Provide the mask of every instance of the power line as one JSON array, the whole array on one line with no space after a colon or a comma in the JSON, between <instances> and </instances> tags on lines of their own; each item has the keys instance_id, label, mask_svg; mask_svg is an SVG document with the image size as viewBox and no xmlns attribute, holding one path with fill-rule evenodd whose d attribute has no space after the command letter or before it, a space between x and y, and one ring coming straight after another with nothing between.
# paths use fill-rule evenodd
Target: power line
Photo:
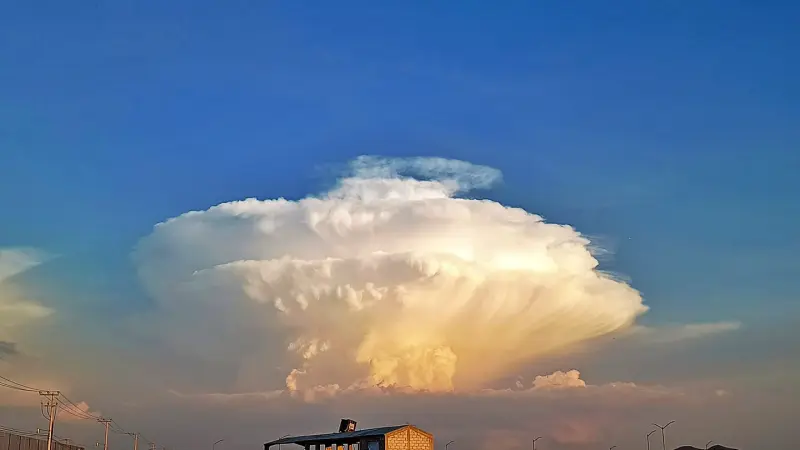
<instances>
[{"instance_id":1,"label":"power line","mask_svg":"<svg viewBox=\"0 0 800 450\"><path fill-rule=\"evenodd\" d=\"M78 404L77 404L71 400L62 393L61 393L60 397L62 398L73 407L79 411L83 412L87 415L90 416L95 419L99 419L99 417L96 417L86 411L83 411Z\"/></svg>"},{"instance_id":2,"label":"power line","mask_svg":"<svg viewBox=\"0 0 800 450\"><path fill-rule=\"evenodd\" d=\"M0 386L15 390L27 392L37 392L37 390L24 388L10 384L0 381Z\"/></svg>"},{"instance_id":3,"label":"power line","mask_svg":"<svg viewBox=\"0 0 800 450\"><path fill-rule=\"evenodd\" d=\"M114 427L115 431L116 432L120 434L128 434L114 419L110 419Z\"/></svg>"},{"instance_id":4,"label":"power line","mask_svg":"<svg viewBox=\"0 0 800 450\"><path fill-rule=\"evenodd\" d=\"M80 419L89 420L98 420L99 418L85 411L75 404L64 397L68 402L68 403L60 399L61 398L57 399L58 403L62 405L62 410L67 413L71 415Z\"/></svg>"},{"instance_id":5,"label":"power line","mask_svg":"<svg viewBox=\"0 0 800 450\"><path fill-rule=\"evenodd\" d=\"M42 416L44 419L49 421L50 417L49 418L49 413L44 411L44 403L43 401L40 405L40 412Z\"/></svg>"},{"instance_id":6,"label":"power line","mask_svg":"<svg viewBox=\"0 0 800 450\"><path fill-rule=\"evenodd\" d=\"M154 441L150 440L138 433L129 433L118 423L112 419L106 419L92 414L84 409L65 395L59 391L52 391L39 389L13 380L4 376L0 375L0 387L11 389L24 392L35 392L42 396L47 397L47 401L41 404L41 413L43 418L49 421L48 436L48 450L52 450L52 442L55 436L53 432L59 404L61 407L61 411L74 417L85 420L92 420L105 424L106 434L104 450L108 450L107 436L109 431L119 434L125 434L134 435L151 445L155 445ZM42 436L38 433L31 433L0 426L0 431L5 430L17 433L22 435L37 436Z\"/></svg>"},{"instance_id":7,"label":"power line","mask_svg":"<svg viewBox=\"0 0 800 450\"><path fill-rule=\"evenodd\" d=\"M40 389L35 388L15 381L0 375L0 384L4 385L4 386L20 390L25 390L33 392L38 392ZM10 383L11 385L6 384Z\"/></svg>"},{"instance_id":8,"label":"power line","mask_svg":"<svg viewBox=\"0 0 800 450\"><path fill-rule=\"evenodd\" d=\"M80 419L89 420L96 420L96 418L86 413L81 410L77 410L73 407L65 405L63 402L59 401L58 402L62 407L62 411L72 416Z\"/></svg>"}]
</instances>

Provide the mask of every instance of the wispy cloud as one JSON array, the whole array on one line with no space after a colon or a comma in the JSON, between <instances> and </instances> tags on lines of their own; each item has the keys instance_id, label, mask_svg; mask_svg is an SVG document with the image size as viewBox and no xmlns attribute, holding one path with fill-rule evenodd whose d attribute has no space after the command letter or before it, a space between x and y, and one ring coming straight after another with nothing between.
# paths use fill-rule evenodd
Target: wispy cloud
<instances>
[{"instance_id":1,"label":"wispy cloud","mask_svg":"<svg viewBox=\"0 0 800 450\"><path fill-rule=\"evenodd\" d=\"M645 343L662 344L674 343L688 340L699 339L719 334L731 332L738 330L743 326L739 321L725 321L723 322L699 323L662 326L656 327L635 326L629 332L631 337Z\"/></svg>"},{"instance_id":2,"label":"wispy cloud","mask_svg":"<svg viewBox=\"0 0 800 450\"><path fill-rule=\"evenodd\" d=\"M18 351L20 333L29 323L48 316L54 311L27 297L23 288L14 284L14 277L40 264L49 257L43 252L24 248L12 248L10 249L0 249L0 340L9 343L14 343L13 349ZM7 350L11 348L10 344L5 346Z\"/></svg>"},{"instance_id":3,"label":"wispy cloud","mask_svg":"<svg viewBox=\"0 0 800 450\"><path fill-rule=\"evenodd\" d=\"M5 248L0 250L0 283L16 275L32 268L51 258L51 256L43 251L31 248Z\"/></svg>"},{"instance_id":4,"label":"wispy cloud","mask_svg":"<svg viewBox=\"0 0 800 450\"><path fill-rule=\"evenodd\" d=\"M172 389L168 392L179 399L229 405L240 405L269 402L298 402L312 403L338 401L360 401L371 398L393 397L454 399L506 398L510 399L527 398L574 400L582 399L595 402L602 400L613 405L616 401L620 404L646 400L673 399L683 396L682 390L660 386L644 386L629 382L616 382L597 385L588 384L581 378L579 370L557 371L549 375L537 376L528 387L518 383L516 388L500 389L484 389L476 391L462 391L440 392L395 385L379 386L358 384L343 388L336 385L315 386L310 388L230 393L198 393L188 394Z\"/></svg>"}]
</instances>

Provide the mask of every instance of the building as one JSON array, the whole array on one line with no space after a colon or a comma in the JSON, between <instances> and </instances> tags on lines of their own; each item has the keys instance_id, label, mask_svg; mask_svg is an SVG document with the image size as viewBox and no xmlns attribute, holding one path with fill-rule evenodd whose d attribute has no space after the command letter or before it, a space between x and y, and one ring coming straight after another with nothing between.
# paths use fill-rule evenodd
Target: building
<instances>
[{"instance_id":1,"label":"building","mask_svg":"<svg viewBox=\"0 0 800 450\"><path fill-rule=\"evenodd\" d=\"M355 429L356 422L347 419L343 420L338 433L321 434L302 436L286 437L273 441L264 444L264 450L270 450L270 447L286 444L294 444L303 446L305 450L433 450L433 435L422 430L412 425L399 425L359 430Z\"/></svg>"}]
</instances>

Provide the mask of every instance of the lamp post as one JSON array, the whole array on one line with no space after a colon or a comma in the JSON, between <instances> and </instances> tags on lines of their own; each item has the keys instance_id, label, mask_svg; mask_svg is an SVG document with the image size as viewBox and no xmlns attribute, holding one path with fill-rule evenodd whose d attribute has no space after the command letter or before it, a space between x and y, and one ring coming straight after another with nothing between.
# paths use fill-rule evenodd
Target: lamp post
<instances>
[{"instance_id":1,"label":"lamp post","mask_svg":"<svg viewBox=\"0 0 800 450\"><path fill-rule=\"evenodd\" d=\"M657 427L661 430L662 442L662 450L666 450L665 439L665 429L672 424L675 423L675 420L670 421L670 422L663 426L653 423L653 425Z\"/></svg>"},{"instance_id":2,"label":"lamp post","mask_svg":"<svg viewBox=\"0 0 800 450\"><path fill-rule=\"evenodd\" d=\"M213 443L212 448L212 450L215 450L215 446L220 443L224 441L226 439L222 438L224 439L220 439Z\"/></svg>"},{"instance_id":3,"label":"lamp post","mask_svg":"<svg viewBox=\"0 0 800 450\"><path fill-rule=\"evenodd\" d=\"M447 443L446 442L445 450L448 450L449 445L455 442L455 441L452 440L450 441Z\"/></svg>"},{"instance_id":4,"label":"lamp post","mask_svg":"<svg viewBox=\"0 0 800 450\"><path fill-rule=\"evenodd\" d=\"M613 447L612 445L609 449L610 450L612 450L618 447L615 445Z\"/></svg>"},{"instance_id":5,"label":"lamp post","mask_svg":"<svg viewBox=\"0 0 800 450\"><path fill-rule=\"evenodd\" d=\"M650 443L649 439L651 435L657 431L658 430L652 430L651 432L646 435L647 446L647 450L650 450Z\"/></svg>"},{"instance_id":6,"label":"lamp post","mask_svg":"<svg viewBox=\"0 0 800 450\"><path fill-rule=\"evenodd\" d=\"M705 446L705 450L708 450L709 446L714 442L711 440L707 442Z\"/></svg>"},{"instance_id":7,"label":"lamp post","mask_svg":"<svg viewBox=\"0 0 800 450\"><path fill-rule=\"evenodd\" d=\"M543 437L539 436L532 440L532 450L536 450L536 441L537 441Z\"/></svg>"}]
</instances>

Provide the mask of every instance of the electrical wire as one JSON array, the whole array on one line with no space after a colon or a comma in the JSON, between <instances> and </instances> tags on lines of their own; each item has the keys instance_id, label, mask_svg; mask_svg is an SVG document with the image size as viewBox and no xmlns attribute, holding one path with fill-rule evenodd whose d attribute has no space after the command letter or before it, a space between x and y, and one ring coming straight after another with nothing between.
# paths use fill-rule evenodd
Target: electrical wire
<instances>
[{"instance_id":1,"label":"electrical wire","mask_svg":"<svg viewBox=\"0 0 800 450\"><path fill-rule=\"evenodd\" d=\"M97 420L98 418L84 411L66 403L58 399L58 403L62 406L61 411L80 419L89 420Z\"/></svg>"},{"instance_id":2,"label":"electrical wire","mask_svg":"<svg viewBox=\"0 0 800 450\"><path fill-rule=\"evenodd\" d=\"M68 413L76 417L88 420L99 420L100 418L88 412L83 410L80 406L71 400L62 393L60 393L57 401L62 405L64 410Z\"/></svg>"},{"instance_id":3,"label":"electrical wire","mask_svg":"<svg viewBox=\"0 0 800 450\"><path fill-rule=\"evenodd\" d=\"M122 434L127 434L127 433L114 419L110 419L112 423L116 429L116 432Z\"/></svg>"},{"instance_id":4,"label":"electrical wire","mask_svg":"<svg viewBox=\"0 0 800 450\"><path fill-rule=\"evenodd\" d=\"M15 390L27 392L38 392L38 390L34 389L30 389L18 386L1 381L0 382L0 386Z\"/></svg>"},{"instance_id":5,"label":"electrical wire","mask_svg":"<svg viewBox=\"0 0 800 450\"><path fill-rule=\"evenodd\" d=\"M61 407L60 411L80 419L100 421L104 419L94 415L84 410L77 404L63 394L59 392L56 401ZM0 387L26 392L35 392L40 393L42 390L13 380L0 375ZM41 434L7 427L0 425L0 431L9 432L28 437L41 437ZM135 435L135 433L128 433L117 421L110 419L110 425L109 430L118 434L124 434ZM49 421L50 417L49 411L45 412L44 406L42 403L39 408L43 418ZM139 439L151 445L155 445L155 442L139 434ZM54 435L53 438L61 439Z\"/></svg>"},{"instance_id":6,"label":"electrical wire","mask_svg":"<svg viewBox=\"0 0 800 450\"><path fill-rule=\"evenodd\" d=\"M42 402L40 405L40 411L43 418L48 421L50 420L50 416L49 412L45 414L44 405Z\"/></svg>"},{"instance_id":7,"label":"electrical wire","mask_svg":"<svg viewBox=\"0 0 800 450\"><path fill-rule=\"evenodd\" d=\"M20 390L24 390L34 392L40 391L39 389L20 383L0 375L0 384L4 385L4 386ZM10 383L10 385L7 384Z\"/></svg>"}]
</instances>

